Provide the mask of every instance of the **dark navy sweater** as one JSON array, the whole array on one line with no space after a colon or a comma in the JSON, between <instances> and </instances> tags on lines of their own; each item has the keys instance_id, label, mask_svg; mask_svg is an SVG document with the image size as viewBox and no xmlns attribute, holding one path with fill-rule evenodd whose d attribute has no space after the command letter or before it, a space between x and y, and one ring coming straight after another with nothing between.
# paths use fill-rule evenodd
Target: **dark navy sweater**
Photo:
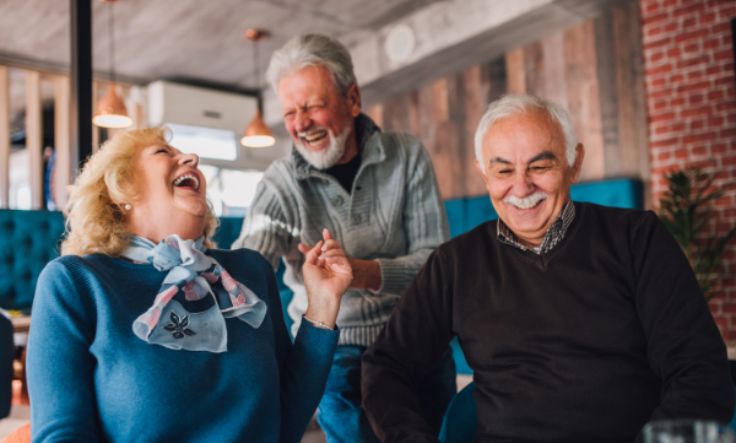
<instances>
[{"instance_id":1,"label":"dark navy sweater","mask_svg":"<svg viewBox=\"0 0 736 443\"><path fill-rule=\"evenodd\" d=\"M33 308L27 360L33 440L40 442L75 441L166 442L185 441L251 442L298 442L320 399L338 337L338 331L318 329L304 321L292 346L283 321L279 297L271 266L257 253L249 250L223 251L211 250L210 254L235 278L251 289L268 304L268 315L258 330L237 319L226 319L229 351L222 353L176 351L143 342L130 329L134 319L150 307L166 273L157 271L153 267L103 255L65 256L50 262L39 277Z\"/></svg>"},{"instance_id":2,"label":"dark navy sweater","mask_svg":"<svg viewBox=\"0 0 736 443\"><path fill-rule=\"evenodd\" d=\"M400 302L383 332L364 358L364 404L371 420L388 441L434 441L427 426L418 414L412 376L439 356L452 336L457 336L474 374L479 440L491 442L521 441L570 442L631 442L650 419L694 417L730 421L735 396L730 380L725 347L683 252L653 213L576 203L577 214L563 241L547 254L538 255L498 242L495 220L438 247Z\"/></svg>"}]
</instances>

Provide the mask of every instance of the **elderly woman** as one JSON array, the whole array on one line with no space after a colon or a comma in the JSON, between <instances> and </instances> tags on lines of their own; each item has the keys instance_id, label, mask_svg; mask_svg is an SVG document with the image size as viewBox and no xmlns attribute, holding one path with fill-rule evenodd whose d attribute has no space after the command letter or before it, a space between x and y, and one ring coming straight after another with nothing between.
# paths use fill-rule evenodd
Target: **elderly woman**
<instances>
[{"instance_id":1,"label":"elderly woman","mask_svg":"<svg viewBox=\"0 0 736 443\"><path fill-rule=\"evenodd\" d=\"M205 196L206 185L196 155L184 154L169 145L161 129L145 129L117 134L92 156L71 189L66 238L62 245L62 256L48 264L40 276L35 297L27 361L33 441L203 441L298 442L320 399L338 337L335 324L340 298L353 277L340 246L324 231L324 240L311 247L299 245L305 256L304 277L309 295L309 308L292 345L284 324L277 287L271 267L258 253L247 249L228 251L213 249L209 239L217 225Z\"/></svg>"}]
</instances>

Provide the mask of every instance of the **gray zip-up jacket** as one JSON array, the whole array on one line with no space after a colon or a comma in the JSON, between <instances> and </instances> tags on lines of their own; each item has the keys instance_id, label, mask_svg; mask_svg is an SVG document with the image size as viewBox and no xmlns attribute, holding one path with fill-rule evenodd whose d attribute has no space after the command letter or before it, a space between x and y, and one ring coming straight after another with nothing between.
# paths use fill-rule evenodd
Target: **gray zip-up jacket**
<instances>
[{"instance_id":1,"label":"gray zip-up jacket","mask_svg":"<svg viewBox=\"0 0 736 443\"><path fill-rule=\"evenodd\" d=\"M307 307L307 298L301 275L303 257L296 247L301 242L310 246L321 240L321 230L326 227L340 243L348 256L361 259L376 259L380 266L382 283L377 292L350 288L342 300L337 322L340 329L339 344L369 346L377 336L402 292L407 288L434 248L448 239L447 221L430 158L419 141L410 135L381 132L367 116L361 114L356 120L356 132L361 152L361 163L349 194L334 177L313 167L293 148L291 155L276 161L266 171L248 213L240 236L232 248L244 247L260 251L275 268L282 257L286 267L284 281L295 293L288 309L296 330Z\"/></svg>"}]
</instances>

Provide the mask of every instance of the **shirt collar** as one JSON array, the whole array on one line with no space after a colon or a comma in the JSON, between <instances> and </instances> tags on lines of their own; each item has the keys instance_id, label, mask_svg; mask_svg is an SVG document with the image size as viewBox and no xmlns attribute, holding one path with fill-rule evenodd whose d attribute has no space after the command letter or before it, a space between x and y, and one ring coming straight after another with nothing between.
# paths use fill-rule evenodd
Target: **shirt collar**
<instances>
[{"instance_id":1,"label":"shirt collar","mask_svg":"<svg viewBox=\"0 0 736 443\"><path fill-rule=\"evenodd\" d=\"M362 163L365 164L380 161L385 157L382 146L378 143L368 143L373 135L380 133L380 129L371 118L361 112L354 120L357 141L358 147L362 154ZM296 169L296 179L303 179L314 175L315 173L319 174L324 173L313 166L303 158L296 148L292 144L291 157ZM366 147L376 145L377 152L372 152Z\"/></svg>"},{"instance_id":2,"label":"shirt collar","mask_svg":"<svg viewBox=\"0 0 736 443\"><path fill-rule=\"evenodd\" d=\"M560 215L552 224L545 234L542 243L536 247L529 247L522 244L513 232L503 221L499 219L497 225L497 237L501 242L525 251L530 251L540 255L548 253L558 244L562 241L567 231L575 216L575 207L571 199L567 201Z\"/></svg>"}]
</instances>

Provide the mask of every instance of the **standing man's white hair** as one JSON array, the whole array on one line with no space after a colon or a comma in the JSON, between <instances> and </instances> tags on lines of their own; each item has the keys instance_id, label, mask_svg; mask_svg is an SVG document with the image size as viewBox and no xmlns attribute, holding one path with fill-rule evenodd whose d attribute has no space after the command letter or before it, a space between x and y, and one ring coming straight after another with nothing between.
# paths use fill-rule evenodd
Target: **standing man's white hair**
<instances>
[{"instance_id":1,"label":"standing man's white hair","mask_svg":"<svg viewBox=\"0 0 736 443\"><path fill-rule=\"evenodd\" d=\"M293 37L281 48L273 53L269 66L266 73L267 80L275 92L281 77L293 71L302 69L308 66L325 66L331 74L339 92L345 95L352 84L357 84L352 61L349 51L338 41L323 35L312 34Z\"/></svg>"},{"instance_id":2,"label":"standing man's white hair","mask_svg":"<svg viewBox=\"0 0 736 443\"><path fill-rule=\"evenodd\" d=\"M560 106L532 95L522 94L510 94L490 103L487 110L480 121L474 137L476 159L485 174L486 167L482 158L482 152L483 138L490 127L498 120L515 115L522 114L536 109L546 112L550 118L560 126L564 139L566 156L569 166L573 165L577 157L576 149L578 142L569 114Z\"/></svg>"}]
</instances>

